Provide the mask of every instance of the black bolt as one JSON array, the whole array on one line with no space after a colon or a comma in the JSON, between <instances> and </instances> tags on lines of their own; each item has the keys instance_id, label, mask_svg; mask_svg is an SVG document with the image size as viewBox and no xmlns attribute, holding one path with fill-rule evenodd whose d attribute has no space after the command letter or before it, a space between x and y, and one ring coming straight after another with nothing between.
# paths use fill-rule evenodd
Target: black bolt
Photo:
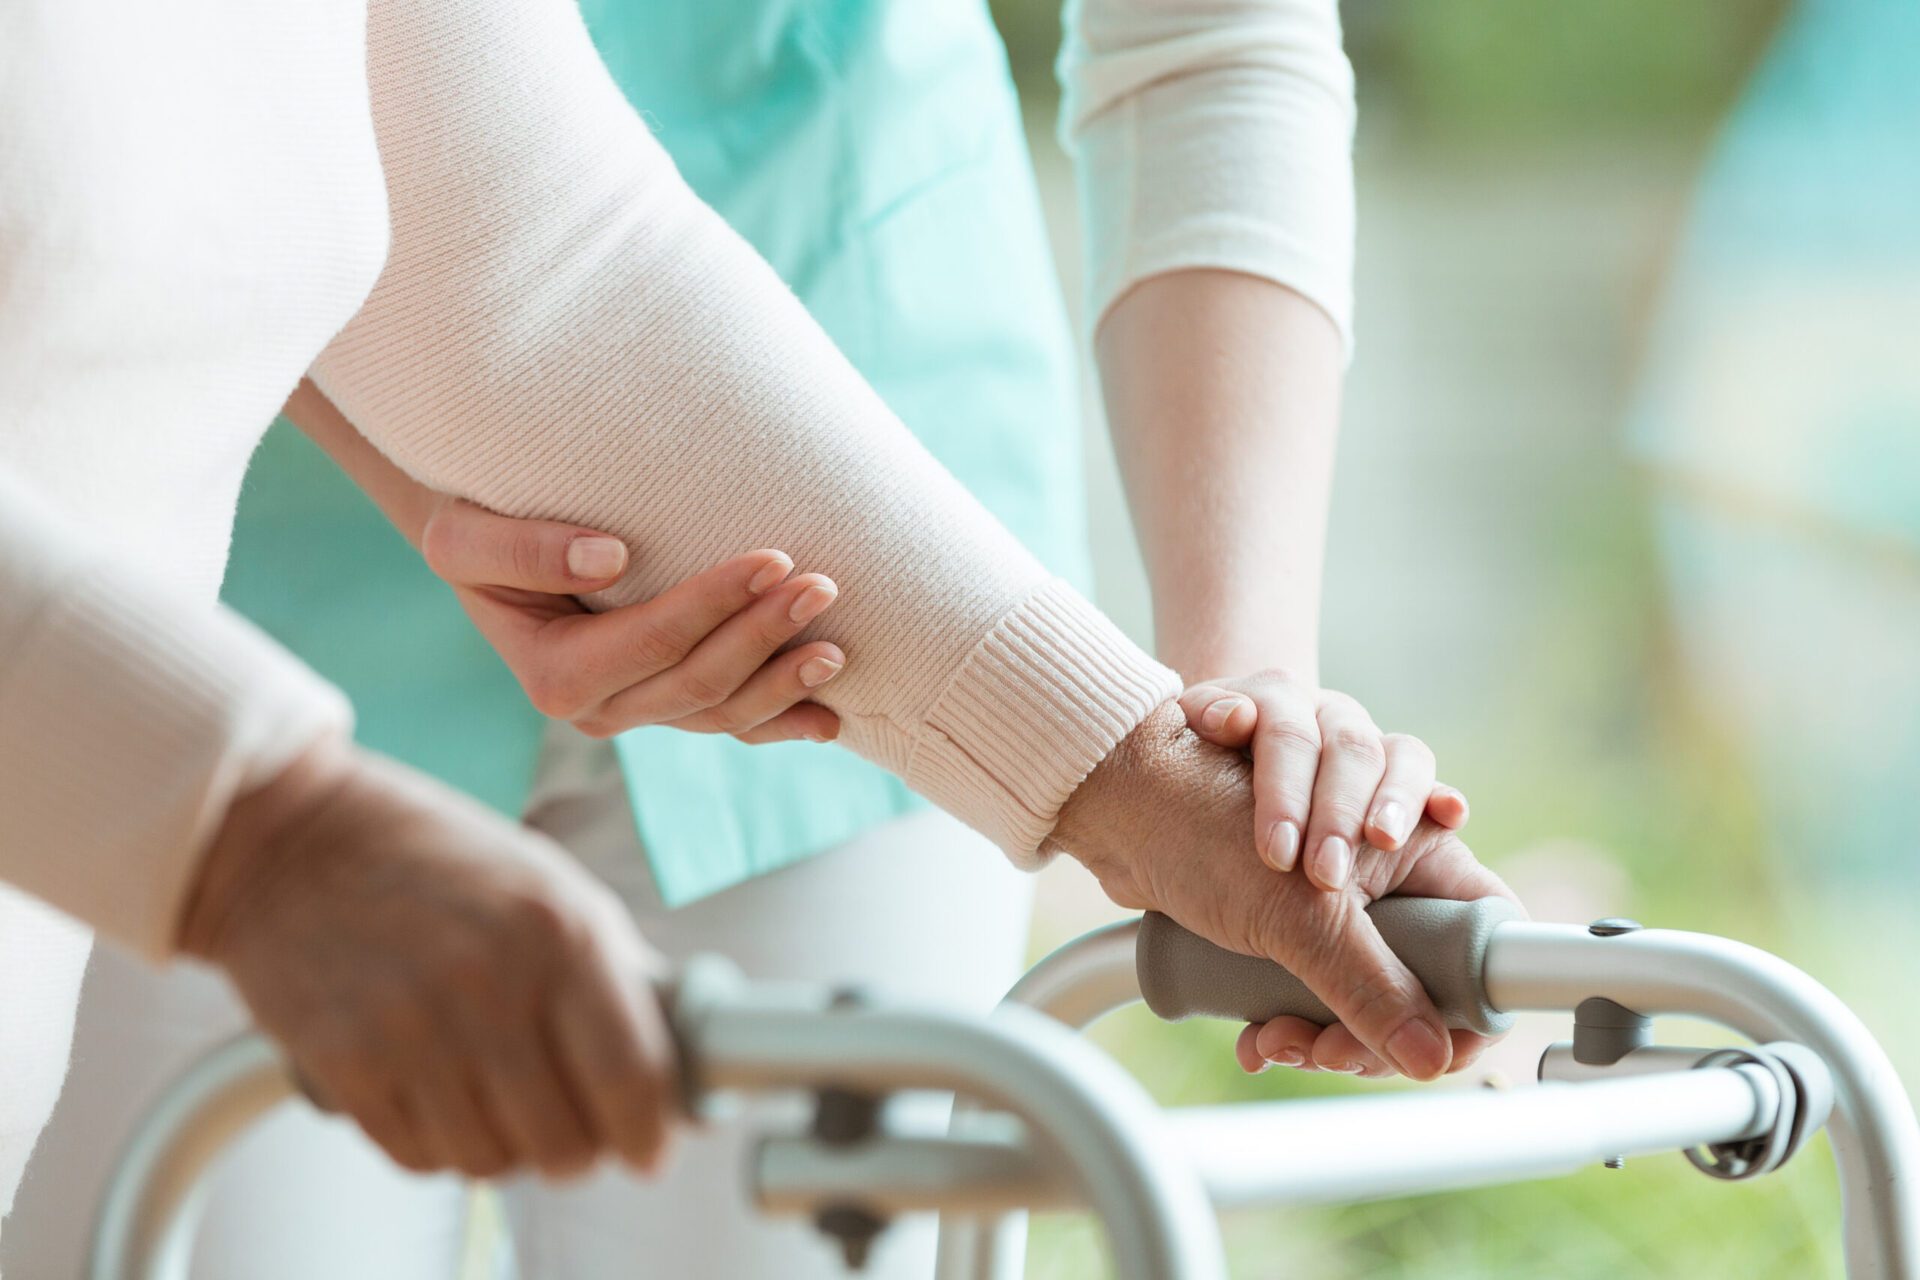
<instances>
[{"instance_id":1,"label":"black bolt","mask_svg":"<svg viewBox=\"0 0 1920 1280\"><path fill-rule=\"evenodd\" d=\"M1644 926L1632 919L1617 917L1610 917L1594 921L1589 927L1589 931L1593 936L1607 937L1618 936L1641 930Z\"/></svg>"}]
</instances>

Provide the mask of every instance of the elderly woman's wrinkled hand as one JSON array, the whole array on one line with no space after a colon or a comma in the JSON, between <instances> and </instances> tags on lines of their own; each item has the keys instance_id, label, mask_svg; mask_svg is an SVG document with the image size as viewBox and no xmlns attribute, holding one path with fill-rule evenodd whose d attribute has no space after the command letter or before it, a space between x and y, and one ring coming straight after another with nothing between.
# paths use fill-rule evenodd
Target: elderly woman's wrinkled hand
<instances>
[{"instance_id":1,"label":"elderly woman's wrinkled hand","mask_svg":"<svg viewBox=\"0 0 1920 1280\"><path fill-rule=\"evenodd\" d=\"M318 1103L350 1115L396 1162L413 1171L455 1170L480 1179L528 1169L557 1177L579 1174L606 1156L645 1171L657 1167L667 1145L677 1098L674 1049L654 986L662 967L619 902L556 846L423 776L340 743L323 743L233 808L205 861L184 913L180 949L222 968Z\"/></svg>"}]
</instances>

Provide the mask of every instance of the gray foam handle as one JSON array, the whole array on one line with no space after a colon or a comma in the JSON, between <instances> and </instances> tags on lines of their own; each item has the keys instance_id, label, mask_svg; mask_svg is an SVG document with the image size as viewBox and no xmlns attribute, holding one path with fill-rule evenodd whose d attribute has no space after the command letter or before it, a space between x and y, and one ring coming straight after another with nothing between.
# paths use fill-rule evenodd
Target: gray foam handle
<instances>
[{"instance_id":1,"label":"gray foam handle","mask_svg":"<svg viewBox=\"0 0 1920 1280\"><path fill-rule=\"evenodd\" d=\"M1160 1018L1174 1021L1202 1016L1258 1023L1287 1014L1325 1025L1336 1020L1330 1010L1300 980L1278 964L1229 951L1203 939L1159 913L1148 913L1141 922L1136 949L1136 967L1143 999ZM1522 917L1518 908L1506 899L1490 897L1473 902L1391 896L1372 903L1367 912L1386 942L1422 983L1448 1026L1493 1035L1504 1033L1514 1020L1488 1003L1482 980L1486 947L1496 924Z\"/></svg>"}]
</instances>

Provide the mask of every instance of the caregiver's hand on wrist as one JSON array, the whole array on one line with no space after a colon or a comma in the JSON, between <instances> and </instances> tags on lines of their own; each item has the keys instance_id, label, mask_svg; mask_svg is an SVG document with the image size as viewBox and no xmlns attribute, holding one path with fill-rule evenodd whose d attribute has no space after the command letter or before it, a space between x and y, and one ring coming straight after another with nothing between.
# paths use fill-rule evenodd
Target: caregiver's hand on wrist
<instances>
[{"instance_id":1,"label":"caregiver's hand on wrist","mask_svg":"<svg viewBox=\"0 0 1920 1280\"><path fill-rule=\"evenodd\" d=\"M1363 845L1390 852L1403 847L1423 815L1443 827L1456 831L1466 823L1469 807L1460 791L1437 783L1434 753L1418 737L1381 731L1364 708L1348 695L1320 688L1283 670L1271 669L1242 678L1207 680L1189 687L1178 700L1189 727L1212 744L1245 752L1251 758L1253 774L1253 844L1262 860L1276 872L1289 873L1299 866L1309 880L1326 891L1341 888L1352 877Z\"/></svg>"},{"instance_id":2,"label":"caregiver's hand on wrist","mask_svg":"<svg viewBox=\"0 0 1920 1280\"><path fill-rule=\"evenodd\" d=\"M818 641L782 649L834 602L838 587L822 574L793 574L793 561L777 550L747 551L650 599L599 614L587 611L575 597L613 585L628 565L623 543L589 529L554 522L512 519L456 499L438 498L418 536L428 567L452 586L470 618L510 667L539 711L601 738L641 725L660 724L695 732L724 733L754 744L800 739L828 742L839 734L838 716L807 699L844 667L846 656L835 644Z\"/></svg>"},{"instance_id":3,"label":"caregiver's hand on wrist","mask_svg":"<svg viewBox=\"0 0 1920 1280\"><path fill-rule=\"evenodd\" d=\"M1326 1029L1293 1017L1246 1029L1237 1050L1248 1071L1272 1062L1375 1075L1396 1071L1425 1080L1465 1066L1486 1044L1478 1034L1446 1029L1417 979L1388 949L1363 909L1374 899L1396 893L1468 900L1511 893L1453 833L1424 820L1393 850L1360 847L1352 875L1341 889L1326 892L1300 875L1277 875L1252 855L1254 769L1240 753L1210 745L1187 729L1182 708L1170 702L1159 708L1089 775L1065 805L1050 844L1084 862L1119 906L1160 911L1219 946L1280 962L1302 979L1343 1021Z\"/></svg>"},{"instance_id":4,"label":"caregiver's hand on wrist","mask_svg":"<svg viewBox=\"0 0 1920 1280\"><path fill-rule=\"evenodd\" d=\"M236 802L207 856L183 916L180 948L225 970L261 1027L275 1037L315 1100L352 1116L394 1160L414 1171L451 1169L482 1179L528 1167L556 1177L580 1173L605 1155L650 1170L663 1154L676 1101L674 1050L652 983L662 970L619 902L553 844L432 781L337 741L315 747L272 782Z\"/></svg>"}]
</instances>

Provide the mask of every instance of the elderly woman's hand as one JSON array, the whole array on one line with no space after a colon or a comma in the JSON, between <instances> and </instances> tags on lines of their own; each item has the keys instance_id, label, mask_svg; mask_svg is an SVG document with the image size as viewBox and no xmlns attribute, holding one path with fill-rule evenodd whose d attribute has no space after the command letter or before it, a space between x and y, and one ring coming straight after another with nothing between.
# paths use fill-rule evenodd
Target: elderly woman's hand
<instances>
[{"instance_id":1,"label":"elderly woman's hand","mask_svg":"<svg viewBox=\"0 0 1920 1280\"><path fill-rule=\"evenodd\" d=\"M627 566L627 550L620 541L587 529L553 522L512 519L455 499L439 498L420 535L421 552L435 573L450 584L476 626L511 668L537 709L598 738L642 725L661 724L695 732L724 733L754 744L800 739L827 742L839 734L836 714L806 699L843 669L847 657L836 645L821 640L784 650L783 646L834 603L838 588L829 578L809 572L794 576L792 560L778 550L749 551L693 577L655 598L595 615L574 597L612 585Z\"/></svg>"},{"instance_id":2,"label":"elderly woman's hand","mask_svg":"<svg viewBox=\"0 0 1920 1280\"><path fill-rule=\"evenodd\" d=\"M1242 1065L1252 1071L1269 1062L1370 1075L1401 1073L1424 1080L1462 1068L1484 1048L1485 1039L1469 1031L1448 1031L1415 975L1391 952L1364 910L1371 901L1394 893L1466 900L1513 894L1452 832L1430 820L1419 823L1395 850L1364 849L1351 877L1336 891L1325 891L1299 875L1274 875L1253 858L1249 836L1255 807L1253 769L1243 755L1206 743L1186 727L1182 710L1169 704L1157 710L1090 774L1067 803L1048 845L1079 858L1119 906L1161 911L1192 931L1229 950L1273 960L1295 973L1342 1021L1327 1027L1287 1017L1244 1032L1238 1050Z\"/></svg>"},{"instance_id":3,"label":"elderly woman's hand","mask_svg":"<svg viewBox=\"0 0 1920 1280\"><path fill-rule=\"evenodd\" d=\"M1382 732L1361 705L1347 695L1320 688L1281 670L1267 670L1243 678L1203 681L1188 688L1179 700L1190 728L1210 742L1250 754L1254 772L1254 846L1267 865L1284 874L1300 865L1309 881L1333 891L1349 883L1364 848L1391 852L1401 848L1424 815L1445 829L1458 830L1469 816L1465 798L1457 789L1437 783L1434 753L1417 737Z\"/></svg>"},{"instance_id":4,"label":"elderly woman's hand","mask_svg":"<svg viewBox=\"0 0 1920 1280\"><path fill-rule=\"evenodd\" d=\"M658 1166L677 1104L673 1047L653 985L662 969L619 902L556 846L431 780L341 743L326 743L234 805L199 874L182 921L181 949L225 970L262 1028L276 1038L316 1100L352 1116L395 1161L415 1171L452 1169L480 1179L529 1168L554 1177L578 1174L606 1155L643 1170Z\"/></svg>"}]
</instances>

